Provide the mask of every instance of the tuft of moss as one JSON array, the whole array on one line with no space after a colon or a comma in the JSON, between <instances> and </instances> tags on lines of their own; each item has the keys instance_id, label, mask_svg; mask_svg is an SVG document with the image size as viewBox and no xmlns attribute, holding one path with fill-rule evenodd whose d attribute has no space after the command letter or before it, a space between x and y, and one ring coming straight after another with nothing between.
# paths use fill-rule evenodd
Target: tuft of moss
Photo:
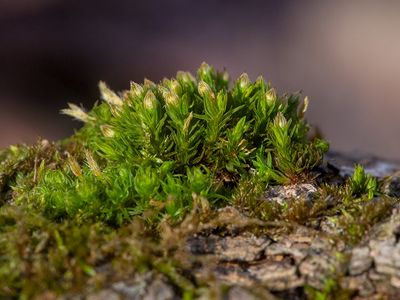
<instances>
[{"instance_id":1,"label":"tuft of moss","mask_svg":"<svg viewBox=\"0 0 400 300\"><path fill-rule=\"evenodd\" d=\"M376 195L378 194L378 187L377 180L369 174L366 174L364 168L360 165L356 165L354 169L354 171L353 175L350 180L351 191L354 196L360 196L363 194L367 194L369 199L371 199Z\"/></svg>"},{"instance_id":2,"label":"tuft of moss","mask_svg":"<svg viewBox=\"0 0 400 300\"><path fill-rule=\"evenodd\" d=\"M367 174L361 166L356 166L353 176L345 180L319 167L329 145L325 140L307 138L309 126L304 117L309 101L298 94L278 95L275 89L260 76L253 83L245 73L231 83L228 74L215 71L213 67L203 63L195 76L186 72L178 72L176 77L156 83L146 79L142 84L132 82L129 90L115 94L103 81L99 85L102 100L89 111L72 103L62 112L84 123L83 127L66 140L52 143L42 140L31 146L17 145L0 151L0 297L30 299L54 298L59 295L88 295L113 283L131 279L135 275L150 273L169 283L180 298L190 299L204 295L225 295L230 289L211 274L199 279L192 274L196 266L211 264L209 258L196 258L185 250L188 237L209 233L234 236L243 231L270 236L288 234L300 225L326 232L333 241L344 240L350 247L359 242L376 223L384 219L398 200L378 192L380 181ZM268 185L290 184L303 182L312 183L318 191L312 199L292 198L281 204L261 197ZM336 283L343 274L334 272L322 289L305 286L300 288L309 299L345 299L351 294ZM250 289L263 298L271 297L262 285L256 283ZM228 205L235 206L224 209L214 209Z\"/></svg>"},{"instance_id":3,"label":"tuft of moss","mask_svg":"<svg viewBox=\"0 0 400 300\"><path fill-rule=\"evenodd\" d=\"M119 93L112 92L103 81L99 85L102 101L87 112L77 105L71 104L61 112L86 123L68 142L75 145L73 151L63 151L64 163L48 168L44 160L36 158L35 170L17 177L19 187L17 194L18 204L28 204L43 211L47 217L55 220L72 219L82 222L88 220L99 221L118 226L138 215L143 216L152 224L164 217L177 222L192 208L192 193L205 197L216 207L224 205L228 202L241 180L255 173L266 184L280 184L304 180L309 172L320 164L328 146L327 142L319 139L308 141L307 136L309 126L303 118L308 105L308 98L303 99L297 94L278 95L275 89L260 76L253 83L245 73L230 85L227 74L216 71L204 62L194 76L186 72L178 72L176 78L166 79L157 84L145 79L144 84L132 83L129 90ZM27 178L35 183L30 186L22 183Z\"/></svg>"}]
</instances>

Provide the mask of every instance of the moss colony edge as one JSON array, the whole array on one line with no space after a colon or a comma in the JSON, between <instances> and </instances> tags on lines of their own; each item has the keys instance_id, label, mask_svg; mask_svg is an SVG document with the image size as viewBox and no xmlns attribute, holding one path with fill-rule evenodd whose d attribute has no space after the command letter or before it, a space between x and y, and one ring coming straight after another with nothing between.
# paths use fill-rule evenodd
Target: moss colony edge
<instances>
[{"instance_id":1,"label":"moss colony edge","mask_svg":"<svg viewBox=\"0 0 400 300\"><path fill-rule=\"evenodd\" d=\"M262 222L274 222L286 232L298 224L304 225L321 217L333 217L342 229L338 237L355 244L371 226L385 216L396 200L387 196L378 205L369 200L379 195L381 184L358 166L353 176L337 184L321 180L325 175L318 171L329 144L321 138L308 139L309 125L304 118L309 99L297 94L278 95L275 89L260 76L253 83L245 73L230 85L227 72L218 72L204 62L195 76L186 72L178 72L176 78L166 79L157 84L147 79L143 84L132 83L129 90L116 94L101 81L99 85L102 101L87 112L73 103L61 112L83 122L84 126L66 140L52 143L43 140L32 146L12 146L0 152L0 295L33 297L47 294L58 295L68 292L83 293L91 292L111 282L149 271L160 274L170 282L179 296L189 298L200 295L215 278L202 282L187 274L193 261L178 251L188 236L212 224L222 236L228 232L231 225L219 213L219 208L233 207L247 219L237 227L255 234L267 234L271 228ZM261 198L267 187L291 185L311 183L318 187L314 202L303 199L291 199L280 205ZM311 287L306 291L310 297L318 297L325 290ZM101 272L95 269L105 264L109 271ZM328 193L336 200L327 204ZM333 293L335 286L326 293Z\"/></svg>"}]
</instances>

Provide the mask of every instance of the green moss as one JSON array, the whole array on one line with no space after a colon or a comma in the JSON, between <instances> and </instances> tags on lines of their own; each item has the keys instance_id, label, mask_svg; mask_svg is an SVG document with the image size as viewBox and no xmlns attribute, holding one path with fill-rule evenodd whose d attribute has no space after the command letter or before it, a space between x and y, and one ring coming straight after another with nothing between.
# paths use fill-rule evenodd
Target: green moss
<instances>
[{"instance_id":1,"label":"green moss","mask_svg":"<svg viewBox=\"0 0 400 300\"><path fill-rule=\"evenodd\" d=\"M219 73L206 64L202 64L195 79L190 73L178 72L177 77L172 79L164 79L159 85L147 80L142 84L131 83L131 90L116 94L103 83L99 84L103 101L87 113L74 104L62 111L86 123L74 136L64 143L64 147L74 143L73 151L63 151L64 163L48 167L46 160L36 156L33 171L16 174L18 183L15 189L18 205L28 204L43 211L47 217L54 220L71 219L81 222L88 220L99 221L118 226L138 215L146 215L150 223L166 216L173 221L179 221L191 208L193 193L206 197L215 207L226 205L237 187L239 181L255 172L264 183L284 183L307 179L307 172L319 165L328 147L326 142L321 140L308 141L306 136L309 127L303 118L309 99L300 100L300 95L278 96L274 89L260 77L252 83L246 74L242 74L230 87L226 73Z\"/></svg>"},{"instance_id":2,"label":"green moss","mask_svg":"<svg viewBox=\"0 0 400 300\"><path fill-rule=\"evenodd\" d=\"M34 296L38 297L50 291L56 295L92 292L107 283L125 279L134 274L154 270L163 275L185 295L193 294L194 286L192 282L180 273L180 263L172 257L167 256L169 252L166 244L161 245L157 242L156 233L152 239L149 231L144 230L143 224L139 221L133 222L116 230L99 223L80 225L67 221L55 224L34 211L25 211L20 208L11 206L4 206L0 211L0 296L32 298ZM108 271L98 271L102 268Z\"/></svg>"},{"instance_id":3,"label":"green moss","mask_svg":"<svg viewBox=\"0 0 400 300\"><path fill-rule=\"evenodd\" d=\"M215 230L221 235L247 231L260 234L289 232L299 225L319 228L321 222L328 219L337 226L337 235L332 237L356 244L373 225L383 219L397 200L378 194L379 182L357 165L354 175L342 184L317 184L315 172L329 146L324 140L307 138L309 126L303 117L309 102L296 94L278 95L273 87L260 77L252 83L246 73L230 84L227 73L219 73L203 62L195 77L189 73L179 71L176 77L156 84L146 79L143 84L131 83L130 90L119 93L112 92L103 82L99 84L102 100L87 112L72 103L63 112L83 122L83 127L66 140L52 143L42 140L31 146L12 146L0 152L0 297L40 298L48 292L55 295L89 293L118 280L125 280L135 274L151 271L159 274L176 288L180 296L189 299L205 293L223 294L230 288L217 283L214 278L199 283L188 273L199 261L182 252L187 235ZM312 202L305 199L290 199L283 205L261 199L267 186L311 181L319 190ZM342 295L329 279L323 291L310 290L308 296L327 300L332 295ZM215 209L231 204L247 215L223 215ZM251 290L266 293L261 285Z\"/></svg>"},{"instance_id":4,"label":"green moss","mask_svg":"<svg viewBox=\"0 0 400 300\"><path fill-rule=\"evenodd\" d=\"M351 179L350 180L351 191L353 195L358 196L362 195L363 194L367 194L369 199L372 199L378 192L378 188L376 179L374 178L369 174L365 174L364 168L360 165L356 165L355 168L354 173Z\"/></svg>"}]
</instances>

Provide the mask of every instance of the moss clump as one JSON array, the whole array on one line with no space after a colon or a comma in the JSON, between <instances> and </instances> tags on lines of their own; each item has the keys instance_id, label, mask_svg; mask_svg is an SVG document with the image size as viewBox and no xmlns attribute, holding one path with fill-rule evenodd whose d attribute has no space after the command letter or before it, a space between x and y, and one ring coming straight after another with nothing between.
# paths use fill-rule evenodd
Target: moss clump
<instances>
[{"instance_id":1,"label":"moss clump","mask_svg":"<svg viewBox=\"0 0 400 300\"><path fill-rule=\"evenodd\" d=\"M75 152L65 152L65 163L51 168L44 166L43 160L37 162L36 169L23 177L35 178L35 185L26 193L20 188L17 198L19 204L27 203L44 211L47 216L56 220L71 218L82 221L91 219L118 226L137 215L145 215L151 223L165 216L173 220L180 220L191 207L193 193L206 197L215 207L226 204L240 181L254 172L264 183L280 183L295 182L307 178L307 172L319 165L328 147L327 142L317 139L310 142L307 138L308 126L303 117L308 105L308 99L301 100L299 95L289 95L279 96L273 88L260 77L253 83L246 74L242 74L230 87L227 74L218 72L203 62L195 77L188 73L178 72L176 79L164 79L159 85L147 80L142 84L131 83L131 89L117 95L103 83L99 84L103 101L87 113L74 104L61 111L86 123L69 141L75 144Z\"/></svg>"},{"instance_id":2,"label":"moss clump","mask_svg":"<svg viewBox=\"0 0 400 300\"><path fill-rule=\"evenodd\" d=\"M99 85L103 101L97 104L88 112L73 104L61 111L83 122L84 126L68 139L53 143L41 141L32 146L13 146L0 152L0 297L42 298L64 294L87 295L114 282L127 280L136 274L146 273L158 274L174 288L178 296L188 299L214 292L221 295L230 290L211 275L200 280L189 271L211 261L193 257L184 250L187 237L198 234L235 235L244 232L273 236L288 234L299 226L320 230L323 222L329 221L336 230L330 238L356 244L374 224L383 219L398 200L379 194L379 183L358 165L352 177L333 184L323 181L329 176L339 179L337 174L324 175L319 167L329 144L322 139L307 139L309 126L303 118L309 101L297 94L278 95L274 89L260 77L253 83L245 73L231 84L226 73L219 73L203 62L195 77L189 73L179 72L176 77L156 84L146 79L143 84L132 83L128 91L114 93L103 82ZM312 183L318 189L314 199L288 199L283 205L260 198L267 185L303 183ZM339 293L341 288L328 281L324 289L310 288L309 297L319 298ZM267 293L263 286L255 284L252 290ZM221 210L214 210L227 205L236 206Z\"/></svg>"}]
</instances>

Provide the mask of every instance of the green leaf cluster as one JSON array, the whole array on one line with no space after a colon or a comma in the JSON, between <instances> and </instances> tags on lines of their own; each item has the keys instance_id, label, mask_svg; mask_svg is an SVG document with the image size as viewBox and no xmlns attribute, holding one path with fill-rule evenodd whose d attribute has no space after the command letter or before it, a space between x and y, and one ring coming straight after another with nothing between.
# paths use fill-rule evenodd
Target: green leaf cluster
<instances>
[{"instance_id":1,"label":"green leaf cluster","mask_svg":"<svg viewBox=\"0 0 400 300\"><path fill-rule=\"evenodd\" d=\"M137 215L141 215L153 221L165 216L178 221L191 207L193 194L198 194L207 198L214 206L220 206L227 202L240 181L251 174L261 178L265 184L279 184L304 180L310 170L319 165L328 147L327 142L317 139L310 142L307 138L309 126L303 118L308 105L308 98L301 99L299 94L291 95L278 95L275 89L260 76L253 83L245 73L231 84L227 72L216 72L212 67L203 62L195 76L187 72L178 72L176 78L166 79L157 84L146 79L143 84L132 83L129 90L119 93L112 92L103 81L99 84L102 100L88 112L73 104L61 112L72 116L86 124L69 140L77 145L75 151L67 152L64 165L53 168L43 168L35 175L37 183L30 193L30 203L43 208L48 215L57 219L76 217L82 220L93 219L119 225Z\"/></svg>"},{"instance_id":2,"label":"green leaf cluster","mask_svg":"<svg viewBox=\"0 0 400 300\"><path fill-rule=\"evenodd\" d=\"M360 196L364 194L367 194L369 199L372 199L378 192L378 186L376 178L369 174L366 174L364 168L360 165L356 165L354 171L353 175L350 180L350 187L351 191L354 196Z\"/></svg>"}]
</instances>

